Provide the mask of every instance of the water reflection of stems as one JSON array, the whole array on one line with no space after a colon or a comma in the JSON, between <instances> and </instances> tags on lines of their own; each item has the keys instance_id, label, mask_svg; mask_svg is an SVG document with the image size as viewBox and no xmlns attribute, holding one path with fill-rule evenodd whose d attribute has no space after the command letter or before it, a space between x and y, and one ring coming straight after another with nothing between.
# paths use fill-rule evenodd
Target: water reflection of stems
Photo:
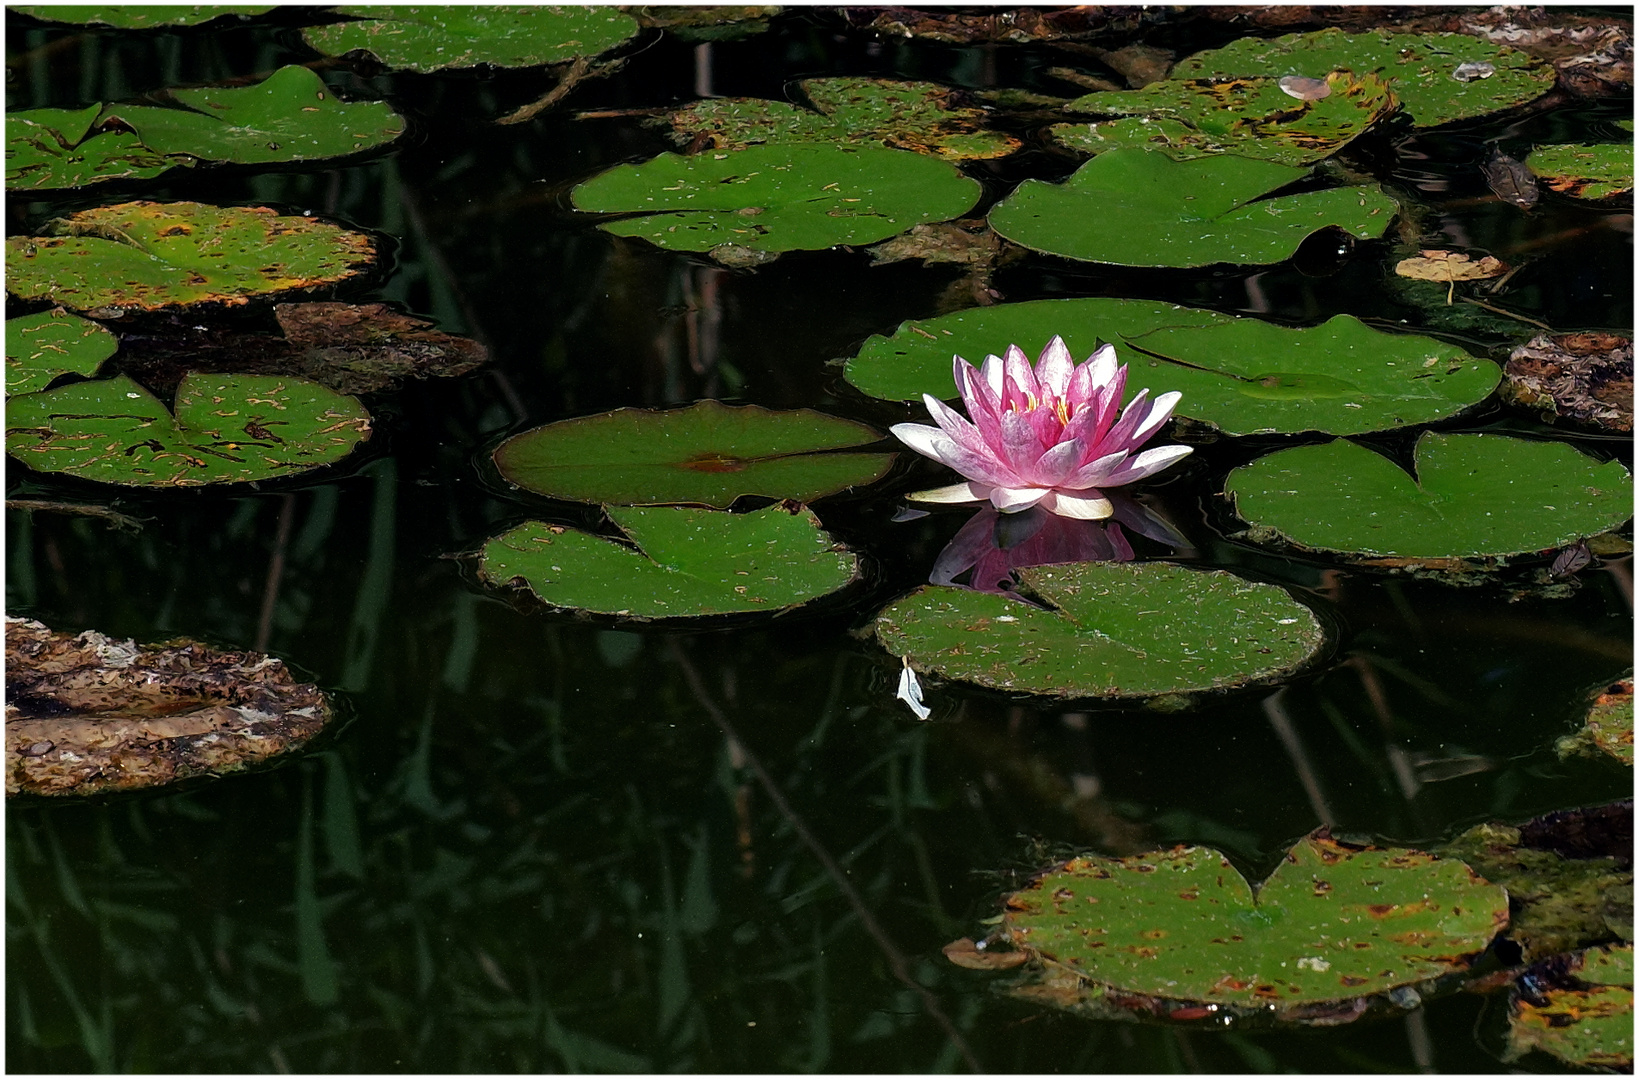
<instances>
[{"instance_id":1,"label":"water reflection of stems","mask_svg":"<svg viewBox=\"0 0 1639 1080\"><path fill-rule=\"evenodd\" d=\"M937 997L912 976L907 958L890 939L843 870L795 811L758 757L743 741L727 716L710 696L699 673L676 638L670 638L667 644L698 703L712 721L740 752L765 793L795 834L821 865L855 913L863 927L879 947L895 977L918 995L926 1012L940 1027L971 1070L976 1073L984 1071L960 1032L943 1009Z\"/></svg>"}]
</instances>

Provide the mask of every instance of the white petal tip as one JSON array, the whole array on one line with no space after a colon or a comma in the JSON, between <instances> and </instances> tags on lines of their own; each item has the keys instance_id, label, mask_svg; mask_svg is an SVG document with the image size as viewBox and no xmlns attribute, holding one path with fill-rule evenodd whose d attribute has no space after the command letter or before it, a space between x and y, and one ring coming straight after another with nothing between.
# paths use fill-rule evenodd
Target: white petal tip
<instances>
[{"instance_id":1,"label":"white petal tip","mask_svg":"<svg viewBox=\"0 0 1639 1080\"><path fill-rule=\"evenodd\" d=\"M932 710L923 703L923 691L915 672L910 666L908 656L904 660L896 695L897 699L903 701L920 720L928 720Z\"/></svg>"},{"instance_id":2,"label":"white petal tip","mask_svg":"<svg viewBox=\"0 0 1639 1080\"><path fill-rule=\"evenodd\" d=\"M914 502L941 503L965 503L983 501L989 497L990 487L969 482L964 482L953 485L910 493L906 498Z\"/></svg>"}]
</instances>

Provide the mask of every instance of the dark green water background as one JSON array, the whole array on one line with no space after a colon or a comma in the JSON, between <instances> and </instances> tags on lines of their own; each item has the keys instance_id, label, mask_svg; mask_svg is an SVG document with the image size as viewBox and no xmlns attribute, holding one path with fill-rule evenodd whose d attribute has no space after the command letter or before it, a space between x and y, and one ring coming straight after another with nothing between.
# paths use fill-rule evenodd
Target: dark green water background
<instances>
[{"instance_id":1,"label":"dark green water background","mask_svg":"<svg viewBox=\"0 0 1639 1080\"><path fill-rule=\"evenodd\" d=\"M660 36L613 78L584 85L560 108L518 128L488 123L551 85L541 72L362 78L339 66L326 75L346 96L386 98L413 123L393 153L359 164L285 171L185 170L162 182L8 200L9 233L78 207L139 197L304 209L394 238L394 265L362 299L389 299L488 343L495 361L480 372L368 397L378 434L340 467L278 484L143 493L48 477L8 464L9 494L106 500L147 523L134 534L63 514L7 514L7 611L143 642L185 635L240 648L252 644L282 519L289 541L267 648L340 697L348 719L317 753L277 770L173 793L7 813L7 1066L14 1071L934 1071L965 1068L961 1056L709 712L720 708L984 1067L996 1071L1492 1071L1496 1018L1477 997L1447 998L1393 1022L1291 1032L1181 1031L1044 1014L991 993L994 976L948 965L939 946L981 932L1001 893L1056 854L1202 842L1222 849L1254 880L1327 813L1341 832L1408 844L1442 842L1473 823L1600 803L1631 793L1631 772L1611 763L1555 758L1553 740L1577 727L1582 694L1630 666L1630 561L1606 561L1568 599L1510 598L1524 572L1467 589L1274 555L1224 539L1223 474L1282 440L1214 442L1152 490L1194 546L1176 557L1290 586L1336 630L1329 658L1280 692L1314 779L1313 795L1264 711L1265 690L1209 698L1189 712L1015 699L930 680L934 722L918 723L892 697L898 667L858 630L884 602L918 584L964 514L890 524L901 493L942 480L909 460L876 489L819 503L826 527L865 554L871 573L860 587L773 622L641 630L544 613L478 584L466 552L527 516L587 524L588 511L509 493L487 459L508 432L625 405L662 406L708 397L780 407L813 406L885 425L921 412L863 399L828 364L905 319L934 315L956 271L913 263L871 268L865 252L797 252L750 273L603 234L566 208L568 187L606 167L670 147L633 118L575 120L574 112L672 105L695 98L696 47ZM1350 152L1454 244L1537 261L1504 303L1557 329L1631 326L1630 214L1549 196L1529 215L1491 198L1476 167L1488 151L1611 133L1632 104L1606 102L1414 135L1399 128ZM1104 295L1157 298L1308 325L1340 312L1412 328L1448 317L1394 291L1392 238L1264 270L1134 271L1028 256L991 282L1005 300ZM7 108L74 106L312 60L290 28L127 34L48 30L12 15ZM1065 57L1041 46L958 47L878 41L815 9L788 13L764 36L711 46L712 92L780 98L787 79L856 73L1067 93L1041 70ZM1023 176L1066 176L1074 162L1039 149L968 169L998 198ZM1188 22L1148 37L1186 52L1225 42L1228 30ZM1499 407L1441 429L1545 431ZM1483 757L1476 771L1441 781L1439 760ZM1583 448L1630 459L1626 442L1583 438ZM1504 339L1481 328L1458 338L1480 353ZM1378 440L1404 451L1415 432Z\"/></svg>"}]
</instances>

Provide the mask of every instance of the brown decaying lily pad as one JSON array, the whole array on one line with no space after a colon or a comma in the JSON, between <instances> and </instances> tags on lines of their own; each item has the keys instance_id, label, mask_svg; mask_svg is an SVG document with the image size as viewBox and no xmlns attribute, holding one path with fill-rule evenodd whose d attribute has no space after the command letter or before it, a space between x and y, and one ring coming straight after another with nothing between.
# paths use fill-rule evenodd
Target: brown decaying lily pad
<instances>
[{"instance_id":1,"label":"brown decaying lily pad","mask_svg":"<svg viewBox=\"0 0 1639 1080\"><path fill-rule=\"evenodd\" d=\"M6 795L80 796L161 786L190 778L238 772L296 750L324 729L333 712L318 686L297 682L279 659L252 652L214 650L191 640L143 647L89 630L77 635L53 630L37 621L6 618Z\"/></svg>"},{"instance_id":2,"label":"brown decaying lily pad","mask_svg":"<svg viewBox=\"0 0 1639 1080\"><path fill-rule=\"evenodd\" d=\"M1500 389L1505 400L1544 413L1547 420L1558 418L1601 430L1626 433L1633 430L1633 347L1631 338L1600 332L1583 332L1555 335L1541 334L1514 350L1504 368L1505 380Z\"/></svg>"},{"instance_id":3,"label":"brown decaying lily pad","mask_svg":"<svg viewBox=\"0 0 1639 1080\"><path fill-rule=\"evenodd\" d=\"M1162 9L1134 5L1116 6L1089 5L1054 9L1025 7L990 9L981 13L966 9L895 7L852 7L841 9L849 22L894 37L913 38L960 45L1009 42L1018 43L1070 40L1129 30L1165 19Z\"/></svg>"}]
</instances>

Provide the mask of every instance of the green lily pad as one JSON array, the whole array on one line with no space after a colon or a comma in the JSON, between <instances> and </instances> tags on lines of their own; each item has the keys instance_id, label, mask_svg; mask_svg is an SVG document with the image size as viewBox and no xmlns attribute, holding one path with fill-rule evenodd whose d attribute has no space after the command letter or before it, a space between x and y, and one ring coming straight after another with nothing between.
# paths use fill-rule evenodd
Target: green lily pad
<instances>
[{"instance_id":1,"label":"green lily pad","mask_svg":"<svg viewBox=\"0 0 1639 1080\"><path fill-rule=\"evenodd\" d=\"M618 505L697 504L725 509L743 494L805 502L881 478L892 464L893 454L842 454L817 452L846 449L877 441L882 435L868 426L810 410L774 411L755 406L728 406L716 401L703 401L682 409L663 411L630 408L546 425L510 438L495 451L494 459L503 476L525 489L557 498Z\"/></svg>"},{"instance_id":2,"label":"green lily pad","mask_svg":"<svg viewBox=\"0 0 1639 1080\"><path fill-rule=\"evenodd\" d=\"M1028 179L989 213L990 225L1002 236L1031 249L1075 259L1134 266L1198 267L1217 263L1266 264L1288 259L1311 233L1331 225L1363 239L1379 236L1387 229L1398 205L1377 187L1352 186L1270 198L1263 197L1308 175L1304 169L1227 155L1178 162L1159 150L1124 148L1098 154L1061 185Z\"/></svg>"},{"instance_id":3,"label":"green lily pad","mask_svg":"<svg viewBox=\"0 0 1639 1080\"><path fill-rule=\"evenodd\" d=\"M1345 845L1321 834L1298 842L1257 890L1215 849L1188 846L1123 858L1083 856L1055 869L1005 900L1002 926L1014 945L1040 960L1049 971L1072 974L1093 989L1242 1010L1288 1009L1366 997L1420 984L1463 970L1508 920L1508 896L1462 863L1416 850Z\"/></svg>"},{"instance_id":4,"label":"green lily pad","mask_svg":"<svg viewBox=\"0 0 1639 1080\"><path fill-rule=\"evenodd\" d=\"M1327 75L1328 95L1315 100L1294 100L1272 77L1227 80L1160 80L1140 90L1092 93L1067 104L1066 112L1130 117L1089 124L1060 124L1049 128L1054 138L1063 145L1095 154L1126 147L1157 149L1176 161L1226 153L1296 166L1310 164L1332 154L1397 107L1396 99L1383 81L1372 74L1357 77L1346 71Z\"/></svg>"},{"instance_id":5,"label":"green lily pad","mask_svg":"<svg viewBox=\"0 0 1639 1080\"><path fill-rule=\"evenodd\" d=\"M1180 61L1172 70L1171 79L1278 78L1289 75L1322 77L1339 68L1361 74L1374 73L1388 83L1404 110L1423 128L1502 111L1531 101L1552 89L1555 79L1553 66L1520 51L1462 34L1396 34L1385 32L1350 34L1336 28L1269 39L1246 37L1219 49L1202 52ZM1492 74L1480 76L1482 65L1489 65Z\"/></svg>"},{"instance_id":6,"label":"green lily pad","mask_svg":"<svg viewBox=\"0 0 1639 1080\"><path fill-rule=\"evenodd\" d=\"M527 522L486 543L479 571L490 583L520 583L553 607L650 619L785 610L841 588L858 576L857 558L833 543L810 510L794 513L777 506L746 514L676 507L608 509L608 515L636 547L541 522Z\"/></svg>"},{"instance_id":7,"label":"green lily pad","mask_svg":"<svg viewBox=\"0 0 1639 1080\"><path fill-rule=\"evenodd\" d=\"M1561 985L1528 995L1516 989L1511 995L1507 1060L1514 1060L1533 1050L1541 1050L1571 1065L1629 1072L1633 1066L1633 952L1631 943L1591 949L1575 956L1552 973L1562 980Z\"/></svg>"},{"instance_id":8,"label":"green lily pad","mask_svg":"<svg viewBox=\"0 0 1639 1080\"><path fill-rule=\"evenodd\" d=\"M8 8L46 21L79 25L102 25L122 29L142 29L173 26L198 26L226 16L257 16L273 10L269 5L181 5L144 4L103 6L77 5L15 5Z\"/></svg>"},{"instance_id":9,"label":"green lily pad","mask_svg":"<svg viewBox=\"0 0 1639 1080\"><path fill-rule=\"evenodd\" d=\"M1053 605L1049 611L1004 596L951 587L925 586L890 605L874 620L877 639L893 654L910 658L916 668L994 688L1065 697L1136 697L1239 686L1289 675L1307 663L1321 647L1325 636L1315 615L1278 586L1251 582L1223 571L1200 572L1162 563L1077 563L1025 568L1019 572L1019 590Z\"/></svg>"},{"instance_id":10,"label":"green lily pad","mask_svg":"<svg viewBox=\"0 0 1639 1080\"><path fill-rule=\"evenodd\" d=\"M255 85L236 88L210 88L169 91L169 96L187 109L124 105L106 106L98 123L115 120L134 129L143 145L156 153L246 164L300 161L347 156L391 142L405 132L404 120L383 102L342 103L314 72L300 65L288 65Z\"/></svg>"},{"instance_id":11,"label":"green lily pad","mask_svg":"<svg viewBox=\"0 0 1639 1080\"><path fill-rule=\"evenodd\" d=\"M39 190L81 187L104 180L151 178L175 167L194 164L190 159L169 157L144 146L137 135L128 131L110 131L86 138L101 114L101 105L92 105L80 110L44 109L6 113L6 189L11 190Z\"/></svg>"},{"instance_id":12,"label":"green lily pad","mask_svg":"<svg viewBox=\"0 0 1639 1080\"><path fill-rule=\"evenodd\" d=\"M1581 730L1557 741L1556 749L1562 758L1578 754L1610 757L1632 767L1634 761L1634 725L1633 682L1631 677L1610 685L1594 697Z\"/></svg>"},{"instance_id":13,"label":"green lily pad","mask_svg":"<svg viewBox=\"0 0 1639 1080\"><path fill-rule=\"evenodd\" d=\"M83 382L9 399L6 411L8 453L40 472L60 472L108 483L148 486L184 486L257 480L296 474L342 459L370 434L369 414L358 401L305 380L270 376L189 374L179 383L173 412L127 376Z\"/></svg>"},{"instance_id":14,"label":"green lily pad","mask_svg":"<svg viewBox=\"0 0 1639 1080\"><path fill-rule=\"evenodd\" d=\"M841 244L864 245L898 234L919 223L949 220L973 207L981 187L950 164L922 155L873 146L803 145L758 145L742 151L712 152L686 157L667 153L642 164L618 166L576 187L571 196L576 209L597 212L635 212L643 215L605 223L600 227L619 236L640 236L666 248L702 252L726 243L764 251L821 249Z\"/></svg>"},{"instance_id":15,"label":"green lily pad","mask_svg":"<svg viewBox=\"0 0 1639 1080\"><path fill-rule=\"evenodd\" d=\"M83 210L48 224L49 236L9 238L6 242L7 291L21 299L44 299L88 314L122 314L126 309L147 310L205 302L241 304L249 299L334 284L368 270L377 257L369 237L310 218L280 215L268 208L227 208L189 202L134 202Z\"/></svg>"},{"instance_id":16,"label":"green lily pad","mask_svg":"<svg viewBox=\"0 0 1639 1080\"><path fill-rule=\"evenodd\" d=\"M1231 472L1224 487L1242 519L1304 548L1369 556L1432 560L1506 556L1552 549L1621 525L1632 514L1632 478L1618 461L1598 462L1565 443L1532 441L1497 435L1448 435L1429 432L1420 436L1415 449L1415 478L1384 455L1343 440L1277 451Z\"/></svg>"},{"instance_id":17,"label":"green lily pad","mask_svg":"<svg viewBox=\"0 0 1639 1080\"><path fill-rule=\"evenodd\" d=\"M870 396L915 401L925 392L944 399L955 395L950 373L952 353L975 363L1015 342L1034 356L1052 335L1061 335L1078 359L1090 355L1101 341L1114 343L1134 389L1147 386L1156 394L1177 389L1184 396L1174 412L1234 434L1322 431L1348 435L1449 418L1489 396L1501 377L1497 365L1432 338L1376 331L1345 314L1312 328L1287 328L1253 319L1147 301L1095 298L1042 300L972 309L946 316L904 323L890 336L872 336L846 365L845 379Z\"/></svg>"},{"instance_id":18,"label":"green lily pad","mask_svg":"<svg viewBox=\"0 0 1639 1080\"><path fill-rule=\"evenodd\" d=\"M374 6L340 6L335 13L363 20L306 28L303 33L307 43L320 52L337 56L356 51L367 52L389 68L425 72L485 65L514 68L548 65L601 54L633 37L640 29L636 19L611 6Z\"/></svg>"},{"instance_id":19,"label":"green lily pad","mask_svg":"<svg viewBox=\"0 0 1639 1080\"><path fill-rule=\"evenodd\" d=\"M58 308L33 315L7 320L5 324L6 356L5 390L8 396L25 394L43 390L58 376L68 373L90 376L119 349L114 335L98 323L76 316Z\"/></svg>"},{"instance_id":20,"label":"green lily pad","mask_svg":"<svg viewBox=\"0 0 1639 1080\"><path fill-rule=\"evenodd\" d=\"M1540 146L1533 149L1525 162L1531 172L1542 179L1550 189L1576 198L1600 200L1631 193L1634 186L1634 153L1632 143L1627 144L1561 145Z\"/></svg>"}]
</instances>

